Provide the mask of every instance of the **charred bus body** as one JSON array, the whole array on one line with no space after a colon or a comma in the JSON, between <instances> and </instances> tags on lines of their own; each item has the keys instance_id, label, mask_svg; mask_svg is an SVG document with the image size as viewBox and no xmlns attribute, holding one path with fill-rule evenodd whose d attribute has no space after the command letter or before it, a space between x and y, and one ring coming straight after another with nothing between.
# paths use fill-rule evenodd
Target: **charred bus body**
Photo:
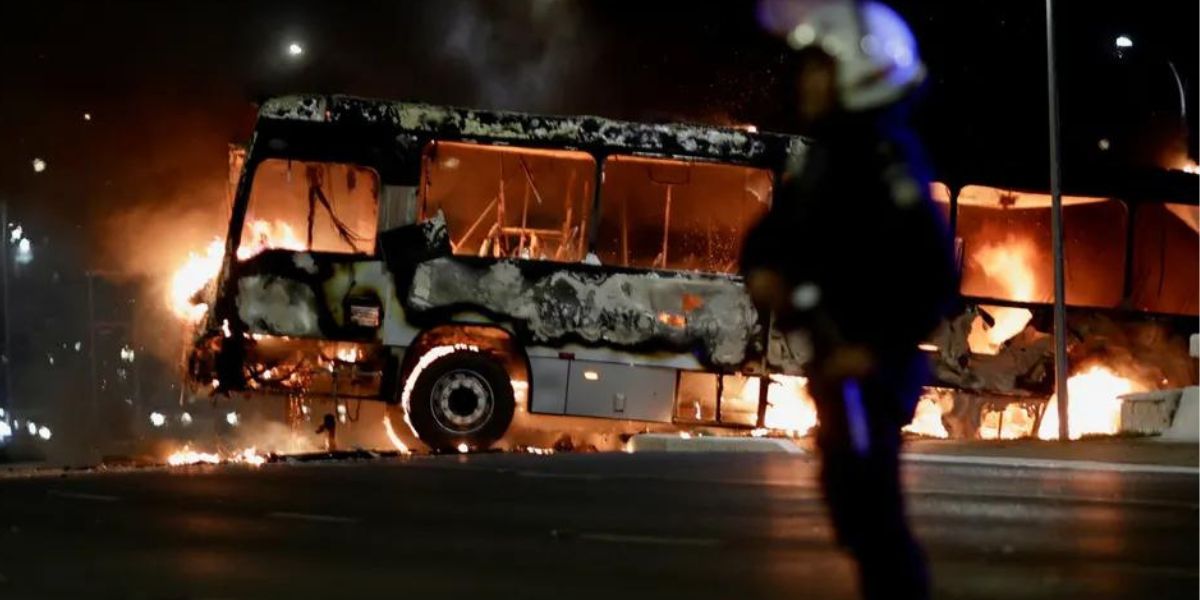
<instances>
[{"instance_id":1,"label":"charred bus body","mask_svg":"<svg viewBox=\"0 0 1200 600\"><path fill-rule=\"evenodd\" d=\"M312 398L378 400L402 412L423 442L436 450L488 447L504 434L515 412L651 425L804 430L815 422L803 388L802 360L751 304L735 271L743 234L769 208L778 178L802 164L808 142L803 138L735 129L491 112L336 96L302 96L266 101L236 182L221 274L198 300L209 306L187 358L189 380L200 389ZM986 437L1012 425L1011 406L1030 421L1012 435L1034 434L1052 388L1047 324L1045 198L979 186L934 184L933 197L944 204L962 251L964 308L924 345L934 363L941 425L955 437ZM1068 198L1068 218L1097 221L1073 230L1067 257L1078 291L1070 291L1073 361L1113 353L1115 339L1128 359L1150 346L1163 351L1141 368L1155 387L1195 384L1194 362L1187 358L1186 335L1194 330L1197 226L1194 192L1179 205L1140 199Z\"/></svg>"},{"instance_id":2,"label":"charred bus body","mask_svg":"<svg viewBox=\"0 0 1200 600\"><path fill-rule=\"evenodd\" d=\"M719 406L720 372L744 379L770 371L799 372L785 356L769 357L764 324L734 273L743 232L768 208L776 179L805 148L801 138L731 129L626 123L591 117L553 117L475 111L343 97L278 98L264 104L234 197L222 271L207 300L211 307L188 359L191 381L218 389L373 399L403 405L417 434L432 448L486 447L503 434L514 411L513 384L527 387L529 412L669 423L683 412L694 422L751 427L764 425L766 388L746 407ZM680 380L691 375L710 378L710 400L680 409Z\"/></svg>"}]
</instances>

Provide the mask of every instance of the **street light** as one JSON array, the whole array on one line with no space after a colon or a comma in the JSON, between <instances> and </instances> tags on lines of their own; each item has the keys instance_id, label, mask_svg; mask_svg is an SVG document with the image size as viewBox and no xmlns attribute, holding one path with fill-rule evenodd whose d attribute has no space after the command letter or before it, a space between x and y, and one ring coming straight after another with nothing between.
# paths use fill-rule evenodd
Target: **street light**
<instances>
[{"instance_id":1,"label":"street light","mask_svg":"<svg viewBox=\"0 0 1200 600\"><path fill-rule=\"evenodd\" d=\"M1133 47L1133 42L1131 38L1125 35L1119 35L1115 40L1115 46L1120 49L1125 49Z\"/></svg>"},{"instance_id":2,"label":"street light","mask_svg":"<svg viewBox=\"0 0 1200 600\"><path fill-rule=\"evenodd\" d=\"M303 54L304 50L301 44L297 41L293 41L288 45L287 50L287 54L293 58L297 58Z\"/></svg>"}]
</instances>

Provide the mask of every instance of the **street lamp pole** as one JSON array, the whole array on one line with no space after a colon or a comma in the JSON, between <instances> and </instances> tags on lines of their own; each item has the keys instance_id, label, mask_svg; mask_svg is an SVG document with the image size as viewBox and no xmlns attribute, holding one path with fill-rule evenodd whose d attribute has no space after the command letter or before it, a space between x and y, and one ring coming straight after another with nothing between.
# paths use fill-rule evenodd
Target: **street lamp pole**
<instances>
[{"instance_id":1,"label":"street lamp pole","mask_svg":"<svg viewBox=\"0 0 1200 600\"><path fill-rule=\"evenodd\" d=\"M1054 298L1053 311L1053 323L1055 382L1059 426L1058 436L1060 440L1069 439L1067 374L1068 370L1066 346L1065 266L1063 240L1063 230L1061 184L1059 108L1054 37L1053 0L1046 0L1046 26L1050 162L1051 216Z\"/></svg>"},{"instance_id":2,"label":"street lamp pole","mask_svg":"<svg viewBox=\"0 0 1200 600\"><path fill-rule=\"evenodd\" d=\"M0 343L3 347L0 351L0 377L3 381L0 385L0 391L3 395L0 404L6 411L11 412L11 373L10 366L12 359L10 341L9 284L9 260L8 217L7 202L0 201L0 290L0 328L3 332L0 336Z\"/></svg>"}]
</instances>

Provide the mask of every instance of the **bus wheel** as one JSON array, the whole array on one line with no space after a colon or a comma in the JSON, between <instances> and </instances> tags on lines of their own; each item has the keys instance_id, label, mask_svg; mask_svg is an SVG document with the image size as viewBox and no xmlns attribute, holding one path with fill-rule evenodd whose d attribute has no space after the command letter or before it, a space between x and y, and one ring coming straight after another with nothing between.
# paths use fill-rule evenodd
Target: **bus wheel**
<instances>
[{"instance_id":1,"label":"bus wheel","mask_svg":"<svg viewBox=\"0 0 1200 600\"><path fill-rule=\"evenodd\" d=\"M501 363L485 354L466 349L448 354L433 361L417 374L408 399L409 416L414 430L420 439L434 451L443 452L487 449L504 435L512 420L515 404L510 375Z\"/></svg>"}]
</instances>

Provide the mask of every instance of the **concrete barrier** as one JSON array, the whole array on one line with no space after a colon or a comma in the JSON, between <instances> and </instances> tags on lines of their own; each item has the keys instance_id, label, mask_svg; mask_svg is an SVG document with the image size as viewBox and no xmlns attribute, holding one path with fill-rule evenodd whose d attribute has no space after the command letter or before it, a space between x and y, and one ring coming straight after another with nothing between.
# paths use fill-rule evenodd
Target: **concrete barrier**
<instances>
[{"instance_id":1,"label":"concrete barrier","mask_svg":"<svg viewBox=\"0 0 1200 600\"><path fill-rule=\"evenodd\" d=\"M639 434L632 437L629 443L629 451L634 452L707 452L745 453L777 453L804 454L803 450L790 440L774 438L704 436L681 437L677 434Z\"/></svg>"},{"instance_id":2,"label":"concrete barrier","mask_svg":"<svg viewBox=\"0 0 1200 600\"><path fill-rule=\"evenodd\" d=\"M1159 440L1173 442L1200 442L1200 387L1192 386L1184 389L1182 393L1170 427L1160 436Z\"/></svg>"}]
</instances>

